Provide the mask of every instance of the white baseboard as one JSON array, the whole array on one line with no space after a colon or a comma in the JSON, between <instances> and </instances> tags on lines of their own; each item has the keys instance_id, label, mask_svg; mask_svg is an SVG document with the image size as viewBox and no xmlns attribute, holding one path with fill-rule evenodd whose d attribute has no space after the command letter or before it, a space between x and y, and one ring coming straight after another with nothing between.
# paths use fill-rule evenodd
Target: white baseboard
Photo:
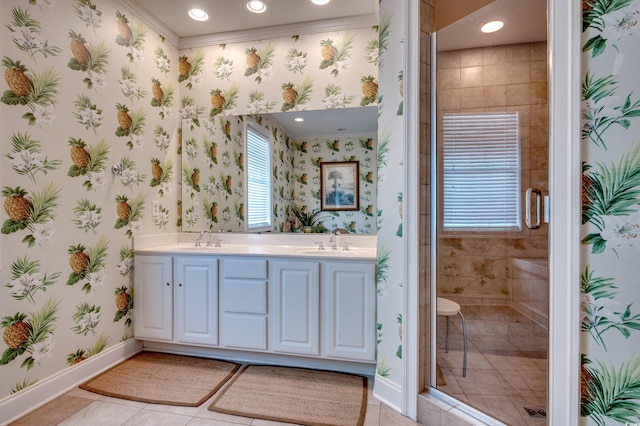
<instances>
[{"instance_id":1,"label":"white baseboard","mask_svg":"<svg viewBox=\"0 0 640 426\"><path fill-rule=\"evenodd\" d=\"M142 342L133 339L129 339L93 356L82 362L53 375L17 393L0 400L0 425L5 425L40 407L45 404L116 364L134 355L142 350Z\"/></svg>"},{"instance_id":2,"label":"white baseboard","mask_svg":"<svg viewBox=\"0 0 640 426\"><path fill-rule=\"evenodd\" d=\"M374 385L373 393L375 397L387 406L404 415L404 395L401 387L385 378L376 374Z\"/></svg>"}]
</instances>

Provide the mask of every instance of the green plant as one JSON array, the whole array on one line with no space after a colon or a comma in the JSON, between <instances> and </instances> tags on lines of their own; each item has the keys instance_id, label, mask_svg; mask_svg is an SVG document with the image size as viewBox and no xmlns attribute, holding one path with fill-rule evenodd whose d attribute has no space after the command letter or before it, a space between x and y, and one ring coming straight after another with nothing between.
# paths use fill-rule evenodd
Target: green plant
<instances>
[{"instance_id":1,"label":"green plant","mask_svg":"<svg viewBox=\"0 0 640 426\"><path fill-rule=\"evenodd\" d=\"M319 209L315 209L311 211L307 211L305 208L301 208L296 206L292 206L291 210L296 217L300 222L302 226L315 226L320 220L324 218L319 215L323 212Z\"/></svg>"}]
</instances>

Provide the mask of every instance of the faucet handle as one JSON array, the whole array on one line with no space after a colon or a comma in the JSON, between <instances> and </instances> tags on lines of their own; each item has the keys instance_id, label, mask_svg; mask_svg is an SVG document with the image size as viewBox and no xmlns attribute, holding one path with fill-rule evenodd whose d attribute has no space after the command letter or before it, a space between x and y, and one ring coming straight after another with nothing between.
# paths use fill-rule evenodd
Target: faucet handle
<instances>
[{"instance_id":1,"label":"faucet handle","mask_svg":"<svg viewBox=\"0 0 640 426\"><path fill-rule=\"evenodd\" d=\"M324 245L322 241L316 241L318 242L314 242L314 244L318 244L318 250L325 250Z\"/></svg>"},{"instance_id":2,"label":"faucet handle","mask_svg":"<svg viewBox=\"0 0 640 426\"><path fill-rule=\"evenodd\" d=\"M344 242L343 245L343 251L349 251L349 247L353 244L349 242Z\"/></svg>"}]
</instances>

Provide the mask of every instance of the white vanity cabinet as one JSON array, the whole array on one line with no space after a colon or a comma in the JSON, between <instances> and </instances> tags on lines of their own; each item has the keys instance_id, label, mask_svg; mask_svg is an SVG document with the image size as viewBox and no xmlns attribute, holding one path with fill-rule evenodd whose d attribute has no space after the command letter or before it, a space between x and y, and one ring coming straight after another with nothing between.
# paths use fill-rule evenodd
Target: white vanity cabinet
<instances>
[{"instance_id":1,"label":"white vanity cabinet","mask_svg":"<svg viewBox=\"0 0 640 426\"><path fill-rule=\"evenodd\" d=\"M218 281L217 258L205 256L189 256L141 255L135 255L134 280L135 299L134 304L134 334L137 339L159 340L198 345L218 345Z\"/></svg>"},{"instance_id":2,"label":"white vanity cabinet","mask_svg":"<svg viewBox=\"0 0 640 426\"><path fill-rule=\"evenodd\" d=\"M376 333L376 307L375 266L374 262L353 262L327 261L322 263L322 315L323 355L327 357L371 362L375 361Z\"/></svg>"},{"instance_id":3,"label":"white vanity cabinet","mask_svg":"<svg viewBox=\"0 0 640 426\"><path fill-rule=\"evenodd\" d=\"M220 321L221 347L233 349L267 350L267 296L268 262L263 258L241 257L225 257L221 259L220 282Z\"/></svg>"},{"instance_id":4,"label":"white vanity cabinet","mask_svg":"<svg viewBox=\"0 0 640 426\"><path fill-rule=\"evenodd\" d=\"M376 360L376 261L373 257L361 258L351 253L333 252L316 253L313 249L288 248L271 253L261 246L247 246L249 254L237 253L243 249L230 246L226 253L216 248L194 248L195 253L187 252L183 246L178 250L136 249L134 260L134 337L145 342L145 347L163 351L241 359L246 361L273 362L304 367L308 365L357 371L370 371Z\"/></svg>"},{"instance_id":5,"label":"white vanity cabinet","mask_svg":"<svg viewBox=\"0 0 640 426\"><path fill-rule=\"evenodd\" d=\"M135 338L172 341L173 337L173 258L169 255L146 255L136 254L134 260L134 297L133 322Z\"/></svg>"},{"instance_id":6,"label":"white vanity cabinet","mask_svg":"<svg viewBox=\"0 0 640 426\"><path fill-rule=\"evenodd\" d=\"M270 262L271 272L269 300L270 312L270 335L272 339L271 349L275 352L282 353L320 356L320 286L319 275L320 265L318 261L298 260L274 260Z\"/></svg>"}]
</instances>

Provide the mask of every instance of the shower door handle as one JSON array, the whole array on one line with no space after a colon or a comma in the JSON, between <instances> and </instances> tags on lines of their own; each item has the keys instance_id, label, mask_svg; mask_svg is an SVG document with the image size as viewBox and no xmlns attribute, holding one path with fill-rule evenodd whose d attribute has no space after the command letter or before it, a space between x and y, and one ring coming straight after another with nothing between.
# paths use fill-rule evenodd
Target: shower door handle
<instances>
[{"instance_id":1,"label":"shower door handle","mask_svg":"<svg viewBox=\"0 0 640 426\"><path fill-rule=\"evenodd\" d=\"M528 188L526 192L525 209L525 220L526 226L530 229L537 229L541 227L541 203L542 195L540 190L532 188ZM532 224L532 197L535 197L535 210L536 222Z\"/></svg>"}]
</instances>

